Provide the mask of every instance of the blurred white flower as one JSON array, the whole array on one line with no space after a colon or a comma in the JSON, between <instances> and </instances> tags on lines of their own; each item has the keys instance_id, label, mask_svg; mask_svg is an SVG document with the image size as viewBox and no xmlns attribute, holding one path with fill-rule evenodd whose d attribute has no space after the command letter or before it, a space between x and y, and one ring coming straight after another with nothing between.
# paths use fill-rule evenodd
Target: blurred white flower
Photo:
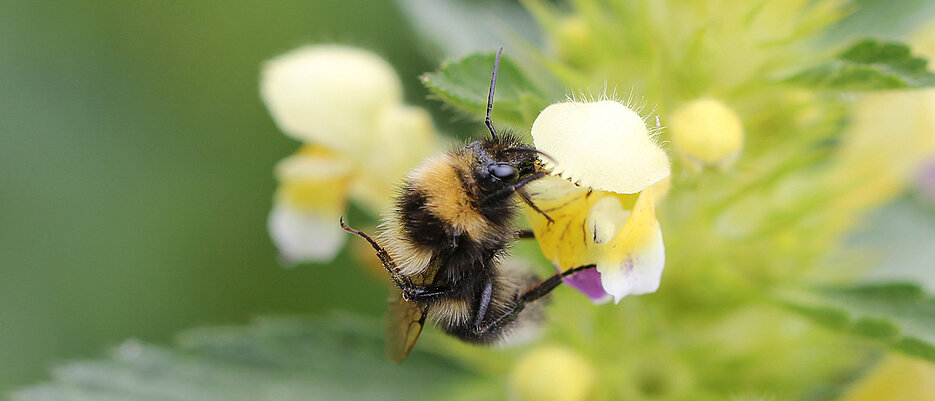
<instances>
[{"instance_id":1,"label":"blurred white flower","mask_svg":"<svg viewBox=\"0 0 935 401\"><path fill-rule=\"evenodd\" d=\"M283 132L300 141L319 144L335 151L353 155L370 141L377 118L387 109L402 103L402 88L400 80L391 66L377 55L361 49L335 45L320 45L300 48L267 62L261 78L261 94L274 120Z\"/></svg>"},{"instance_id":2,"label":"blurred white flower","mask_svg":"<svg viewBox=\"0 0 935 401\"><path fill-rule=\"evenodd\" d=\"M391 66L375 54L356 48L332 45L303 47L270 61L262 73L261 95L277 125L288 135L305 143L300 151L281 162L276 169L276 176L280 184L269 220L270 233L284 260L291 263L307 261L326 261L332 259L344 244L345 236L338 223L339 217L344 214L349 198L374 215L384 212L391 206L392 195L406 173L422 159L438 151L439 141L429 114L423 109L403 104L401 83Z\"/></svg>"}]
</instances>

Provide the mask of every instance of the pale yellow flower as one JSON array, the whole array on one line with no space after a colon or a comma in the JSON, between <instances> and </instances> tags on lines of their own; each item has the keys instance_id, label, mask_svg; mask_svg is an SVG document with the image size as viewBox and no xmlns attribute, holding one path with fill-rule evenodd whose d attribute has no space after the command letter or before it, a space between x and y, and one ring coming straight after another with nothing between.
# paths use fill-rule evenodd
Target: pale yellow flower
<instances>
[{"instance_id":1,"label":"pale yellow flower","mask_svg":"<svg viewBox=\"0 0 935 401\"><path fill-rule=\"evenodd\" d=\"M353 156L368 144L376 121L386 109L399 105L402 101L402 84L391 66L377 55L362 49L337 45L319 45L300 48L278 57L267 63L261 77L261 95L276 123L284 133L300 141L319 144L335 151Z\"/></svg>"},{"instance_id":2,"label":"pale yellow flower","mask_svg":"<svg viewBox=\"0 0 935 401\"><path fill-rule=\"evenodd\" d=\"M390 209L394 191L409 170L425 157L438 151L439 139L429 115L424 109L403 104L401 84L391 66L374 54L364 50L344 46L324 45L301 48L270 61L262 74L261 94L278 126L288 135L305 143L303 149L281 162L275 171L280 184L269 221L270 234L286 262L323 261L332 259L344 243L346 236L337 223L344 213L351 199L375 216Z\"/></svg>"},{"instance_id":3,"label":"pale yellow flower","mask_svg":"<svg viewBox=\"0 0 935 401\"><path fill-rule=\"evenodd\" d=\"M841 164L831 182L842 182L849 186L842 205L859 210L878 205L901 193L916 175L924 164L935 157L935 90L922 90L871 94L858 101L852 124L846 133L839 157Z\"/></svg>"},{"instance_id":4,"label":"pale yellow flower","mask_svg":"<svg viewBox=\"0 0 935 401\"><path fill-rule=\"evenodd\" d=\"M274 205L268 220L270 235L279 248L281 255L290 262L306 260L331 260L343 245L346 237L339 225L334 223L344 214L347 201L348 189L352 172L351 165L322 147L307 145L294 155L279 162L276 167L276 176L281 182L274 198Z\"/></svg>"},{"instance_id":5,"label":"pale yellow flower","mask_svg":"<svg viewBox=\"0 0 935 401\"><path fill-rule=\"evenodd\" d=\"M599 190L628 194L636 193L668 176L670 172L667 154L655 143L641 116L626 106L616 101L605 100L596 102L574 102L556 103L544 109L533 123L532 134L536 148L550 155L555 161L546 160L546 165L552 168L554 174Z\"/></svg>"},{"instance_id":6,"label":"pale yellow flower","mask_svg":"<svg viewBox=\"0 0 935 401\"><path fill-rule=\"evenodd\" d=\"M655 201L663 195L668 186L669 164L665 153L654 141L642 118L622 104L612 101L559 103L545 109L533 125L532 134L536 148L555 158L553 175L528 186L532 199L554 222L528 208L526 213L544 255L562 271L591 263L596 265L602 290L617 302L626 296L655 292L658 288L665 261L665 255L661 229L655 215ZM596 300L602 298L590 288L591 283L577 281L573 278L567 282Z\"/></svg>"},{"instance_id":7,"label":"pale yellow flower","mask_svg":"<svg viewBox=\"0 0 935 401\"><path fill-rule=\"evenodd\" d=\"M866 376L858 382L842 397L840 401L935 401L935 366L928 362L901 355L893 354L885 359Z\"/></svg>"}]
</instances>

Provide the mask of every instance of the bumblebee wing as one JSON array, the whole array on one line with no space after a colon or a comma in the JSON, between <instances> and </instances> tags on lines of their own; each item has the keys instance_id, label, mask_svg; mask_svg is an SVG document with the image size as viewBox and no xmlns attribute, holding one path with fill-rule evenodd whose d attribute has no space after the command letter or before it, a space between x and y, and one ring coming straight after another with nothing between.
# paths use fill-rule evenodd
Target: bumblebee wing
<instances>
[{"instance_id":1,"label":"bumblebee wing","mask_svg":"<svg viewBox=\"0 0 935 401\"><path fill-rule=\"evenodd\" d=\"M384 318L387 341L386 350L388 357L395 362L402 362L413 348L421 332L425 322L428 307L416 303L403 300L399 294L388 300L388 309Z\"/></svg>"}]
</instances>

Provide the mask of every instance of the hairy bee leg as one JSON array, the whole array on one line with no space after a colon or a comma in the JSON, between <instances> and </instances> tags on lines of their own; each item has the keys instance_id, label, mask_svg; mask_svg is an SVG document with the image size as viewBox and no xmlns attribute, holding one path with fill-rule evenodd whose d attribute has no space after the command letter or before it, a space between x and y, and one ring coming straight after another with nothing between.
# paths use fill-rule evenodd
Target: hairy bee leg
<instances>
[{"instance_id":1,"label":"hairy bee leg","mask_svg":"<svg viewBox=\"0 0 935 401\"><path fill-rule=\"evenodd\" d=\"M562 283L563 278L582 271L591 269L597 266L593 264L590 264L570 269L560 273L555 274L526 290L518 299L519 302L512 308L494 320L485 325L477 324L475 329L481 334L485 333L500 326L499 325L504 321L522 311L528 303L536 301L549 293Z\"/></svg>"},{"instance_id":2,"label":"hairy bee leg","mask_svg":"<svg viewBox=\"0 0 935 401\"><path fill-rule=\"evenodd\" d=\"M528 289L520 296L520 300L524 303L532 302L546 295L563 282L562 279L578 272L591 269L597 266L593 264L589 264L570 269L553 275L532 287Z\"/></svg>"},{"instance_id":3,"label":"hairy bee leg","mask_svg":"<svg viewBox=\"0 0 935 401\"><path fill-rule=\"evenodd\" d=\"M483 327L483 321L486 315L488 309L491 302L492 294L492 283L488 280L485 284L484 288L481 294L481 298L478 306L478 310L477 314L475 318L475 330L480 331Z\"/></svg>"},{"instance_id":4,"label":"hairy bee leg","mask_svg":"<svg viewBox=\"0 0 935 401\"><path fill-rule=\"evenodd\" d=\"M531 239L535 238L534 232L531 230L521 230L523 231L518 231L516 234L518 239Z\"/></svg>"},{"instance_id":5,"label":"hairy bee leg","mask_svg":"<svg viewBox=\"0 0 935 401\"><path fill-rule=\"evenodd\" d=\"M408 289L404 289L404 294L407 300L412 301L421 301L437 297L444 296L450 293L450 289L446 287L432 286L421 287L412 285Z\"/></svg>"},{"instance_id":6,"label":"hairy bee leg","mask_svg":"<svg viewBox=\"0 0 935 401\"><path fill-rule=\"evenodd\" d=\"M405 293L407 287L411 286L411 284L404 280L397 272L397 266L390 256L378 243L365 233L361 231L348 226L345 222L342 215L340 222L342 229L350 233L360 236L370 243L384 267L386 269L394 283Z\"/></svg>"},{"instance_id":7,"label":"hairy bee leg","mask_svg":"<svg viewBox=\"0 0 935 401\"><path fill-rule=\"evenodd\" d=\"M407 278L402 276L396 272L397 266L388 253L366 233L348 226L341 216L340 221L341 226L344 230L361 237L368 241L375 250L378 257L389 274L394 283L402 292L404 298L408 301L417 301L429 299L449 293L449 289L444 287L432 286L416 286Z\"/></svg>"},{"instance_id":8,"label":"hairy bee leg","mask_svg":"<svg viewBox=\"0 0 935 401\"><path fill-rule=\"evenodd\" d=\"M513 184L503 188L489 195L481 201L482 204L491 201L503 198L513 194L526 185L545 176L546 172L537 172Z\"/></svg>"},{"instance_id":9,"label":"hairy bee leg","mask_svg":"<svg viewBox=\"0 0 935 401\"><path fill-rule=\"evenodd\" d=\"M532 200L526 192L522 190L517 190L518 193L523 201L538 213L543 216L547 219L549 224L554 223L554 220L546 213L539 208Z\"/></svg>"}]
</instances>

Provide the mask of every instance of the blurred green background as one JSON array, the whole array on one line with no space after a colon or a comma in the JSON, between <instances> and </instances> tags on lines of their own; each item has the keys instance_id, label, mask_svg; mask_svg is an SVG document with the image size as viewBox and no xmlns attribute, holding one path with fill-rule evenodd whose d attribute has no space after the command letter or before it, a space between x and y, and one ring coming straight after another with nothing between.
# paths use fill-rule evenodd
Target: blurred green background
<instances>
[{"instance_id":1,"label":"blurred green background","mask_svg":"<svg viewBox=\"0 0 935 401\"><path fill-rule=\"evenodd\" d=\"M304 43L335 41L373 49L389 59L404 79L408 102L425 105L425 91L415 77L434 66L419 53L413 34L394 4L385 0L307 1L64 1L4 0L0 2L0 216L0 393L46 378L48 369L63 360L99 356L109 347L128 337L163 343L181 329L204 324L239 324L261 314L304 313L344 307L373 314L382 312L384 289L357 269L344 269L340 260L326 267L281 268L266 232L266 218L275 186L273 165L299 146L276 129L258 97L258 72L263 61ZM334 281L354 283L335 287Z\"/></svg>"},{"instance_id":2,"label":"blurred green background","mask_svg":"<svg viewBox=\"0 0 935 401\"><path fill-rule=\"evenodd\" d=\"M427 59L399 9L390 0L300 1L82 1L0 0L0 392L45 379L49 368L65 360L98 356L127 337L165 344L180 329L209 324L241 324L258 315L304 313L344 308L375 315L382 312L385 289L356 268L346 268L343 257L328 266L281 268L265 228L274 186L272 166L299 146L278 131L258 98L257 80L262 62L302 44L334 41L373 49L391 61L403 78L409 103L432 106L437 122L445 132L460 132L475 125L451 122L449 114L428 99L416 77L437 63ZM892 250L882 258L898 266L924 266L932 250L914 244L933 234L929 212L906 200L890 208L895 217L875 218L878 234L862 234L854 242L872 248ZM840 26L845 35L861 25L856 17Z\"/></svg>"}]
</instances>

